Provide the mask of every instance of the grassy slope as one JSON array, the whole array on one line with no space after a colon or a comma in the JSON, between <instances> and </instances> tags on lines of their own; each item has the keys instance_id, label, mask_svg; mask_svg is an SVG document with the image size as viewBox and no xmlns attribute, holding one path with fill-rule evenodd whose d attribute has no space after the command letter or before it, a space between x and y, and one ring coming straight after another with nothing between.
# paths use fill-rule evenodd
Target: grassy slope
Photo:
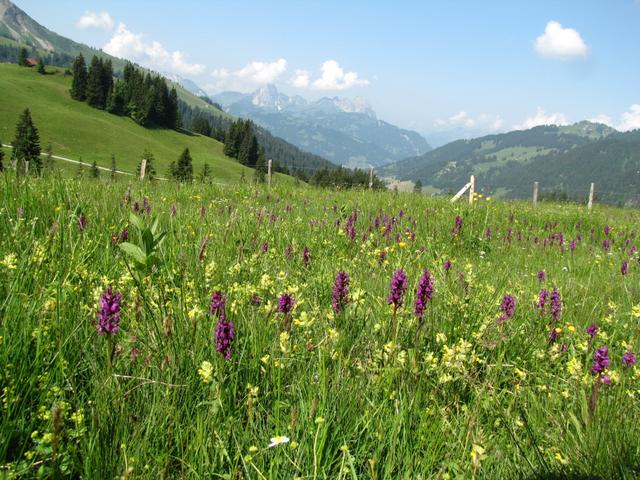
<instances>
[{"instance_id":1,"label":"grassy slope","mask_svg":"<svg viewBox=\"0 0 640 480\"><path fill-rule=\"evenodd\" d=\"M194 162L194 169L197 174L205 162L209 163L215 180L227 182L239 180L243 171L248 179L252 178L253 171L224 156L222 152L223 145L213 139L199 135L182 133L165 129L147 129L136 124L129 118L112 115L71 99L68 92L72 78L63 76L60 69L48 69L57 73L42 76L34 70L21 68L14 65L0 64L0 92L12 92L0 102L0 138L3 143L10 143L14 136L16 121L25 107L30 108L34 122L39 130L43 148L50 142L55 155L91 162L95 160L101 166L109 167L111 154L115 154L118 168L125 171L134 171L144 149L149 149L156 157L156 169L159 175L165 175L170 162L176 160L184 148L189 148Z\"/></svg>"}]
</instances>

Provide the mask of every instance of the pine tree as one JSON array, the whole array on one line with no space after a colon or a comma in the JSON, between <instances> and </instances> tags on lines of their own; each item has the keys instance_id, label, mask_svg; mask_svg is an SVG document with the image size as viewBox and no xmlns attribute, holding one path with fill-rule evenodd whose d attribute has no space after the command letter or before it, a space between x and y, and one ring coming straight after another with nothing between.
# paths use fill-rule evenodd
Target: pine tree
<instances>
[{"instance_id":1,"label":"pine tree","mask_svg":"<svg viewBox=\"0 0 640 480\"><path fill-rule=\"evenodd\" d=\"M264 183L265 181L267 171L267 167L265 154L263 148L260 148L257 162L256 162L254 174L255 178L258 183Z\"/></svg>"},{"instance_id":2,"label":"pine tree","mask_svg":"<svg viewBox=\"0 0 640 480\"><path fill-rule=\"evenodd\" d=\"M205 117L201 115L196 115L193 119L191 123L191 130L196 133L206 136L211 136L212 130L211 125Z\"/></svg>"},{"instance_id":3,"label":"pine tree","mask_svg":"<svg viewBox=\"0 0 640 480\"><path fill-rule=\"evenodd\" d=\"M199 177L199 180L203 183L209 183L210 181L211 175L211 171L208 163L206 161L203 166L203 168Z\"/></svg>"},{"instance_id":4,"label":"pine tree","mask_svg":"<svg viewBox=\"0 0 640 480\"><path fill-rule=\"evenodd\" d=\"M22 47L21 47L19 52L18 59L18 65L23 67L27 66L27 61L28 53L26 48Z\"/></svg>"},{"instance_id":5,"label":"pine tree","mask_svg":"<svg viewBox=\"0 0 640 480\"><path fill-rule=\"evenodd\" d=\"M116 158L114 154L112 154L111 157L111 163L110 178L112 181L115 180L116 176L116 170L117 172L116 163Z\"/></svg>"},{"instance_id":6,"label":"pine tree","mask_svg":"<svg viewBox=\"0 0 640 480\"><path fill-rule=\"evenodd\" d=\"M191 182L193 179L193 170L192 159L188 148L185 149L180 156L176 164L172 166L171 171L172 175L175 180L183 182Z\"/></svg>"},{"instance_id":7,"label":"pine tree","mask_svg":"<svg viewBox=\"0 0 640 480\"><path fill-rule=\"evenodd\" d=\"M153 155L149 150L145 149L142 156L140 163L138 164L136 172L138 177L140 176L142 160L146 160L145 175L144 179L151 181L155 179L156 171L153 163L155 159Z\"/></svg>"},{"instance_id":8,"label":"pine tree","mask_svg":"<svg viewBox=\"0 0 640 480\"><path fill-rule=\"evenodd\" d=\"M45 162L45 170L49 171L53 170L54 165L53 152L51 143L49 143L45 149L45 155L46 153Z\"/></svg>"},{"instance_id":9,"label":"pine tree","mask_svg":"<svg viewBox=\"0 0 640 480\"><path fill-rule=\"evenodd\" d=\"M238 158L241 142L242 144L244 129L244 123L240 118L230 125L229 129L225 137L223 152L226 156L233 158Z\"/></svg>"},{"instance_id":10,"label":"pine tree","mask_svg":"<svg viewBox=\"0 0 640 480\"><path fill-rule=\"evenodd\" d=\"M417 180L414 185L413 189L414 193L418 193L418 194L422 193L422 184L421 180Z\"/></svg>"},{"instance_id":11,"label":"pine tree","mask_svg":"<svg viewBox=\"0 0 640 480\"><path fill-rule=\"evenodd\" d=\"M45 65L43 60L42 57L39 57L37 67L37 71L38 73L43 75L46 74Z\"/></svg>"},{"instance_id":12,"label":"pine tree","mask_svg":"<svg viewBox=\"0 0 640 480\"><path fill-rule=\"evenodd\" d=\"M104 91L103 72L104 66L103 61L94 55L89 69L87 81L86 94L86 100L89 105L95 108L104 109L106 105L106 92Z\"/></svg>"},{"instance_id":13,"label":"pine tree","mask_svg":"<svg viewBox=\"0 0 640 480\"><path fill-rule=\"evenodd\" d=\"M94 160L92 163L90 173L91 178L95 179L99 178L100 174L100 170L98 169L97 162Z\"/></svg>"},{"instance_id":14,"label":"pine tree","mask_svg":"<svg viewBox=\"0 0 640 480\"><path fill-rule=\"evenodd\" d=\"M72 69L73 74L72 81L72 86L70 92L72 98L79 101L83 101L86 99L87 77L88 76L87 69L84 58L80 53L74 61Z\"/></svg>"},{"instance_id":15,"label":"pine tree","mask_svg":"<svg viewBox=\"0 0 640 480\"><path fill-rule=\"evenodd\" d=\"M166 125L168 128L177 129L181 127L181 122L179 110L179 105L177 92L174 86L169 93L168 106L166 110L166 115L167 121Z\"/></svg>"},{"instance_id":16,"label":"pine tree","mask_svg":"<svg viewBox=\"0 0 640 480\"><path fill-rule=\"evenodd\" d=\"M16 162L18 172L24 171L25 162L29 162L37 172L39 174L42 168L42 164L40 156L41 151L38 131L33 123L29 109L27 108L22 113L16 126L16 135L12 144L13 148L12 157Z\"/></svg>"}]
</instances>

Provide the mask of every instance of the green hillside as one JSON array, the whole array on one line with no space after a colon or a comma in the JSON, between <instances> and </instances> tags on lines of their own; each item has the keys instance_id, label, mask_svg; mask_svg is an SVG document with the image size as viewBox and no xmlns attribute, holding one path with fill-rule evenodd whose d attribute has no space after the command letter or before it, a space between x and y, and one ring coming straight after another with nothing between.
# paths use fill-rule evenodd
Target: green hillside
<instances>
[{"instance_id":1,"label":"green hillside","mask_svg":"<svg viewBox=\"0 0 640 480\"><path fill-rule=\"evenodd\" d=\"M431 192L456 191L468 181L470 175L476 176L477 191L490 195L512 198L525 198L530 196L533 181L539 181L542 196L560 196L578 200L587 195L590 182L596 182L596 196L602 201L632 205L640 205L640 132L620 133L604 125L584 121L568 126L541 126L530 129L452 142L418 157L409 158L385 167L381 173L393 181L419 181Z\"/></svg>"},{"instance_id":2,"label":"green hillside","mask_svg":"<svg viewBox=\"0 0 640 480\"><path fill-rule=\"evenodd\" d=\"M72 100L69 95L71 77L64 75L62 69L50 69L53 73L43 76L34 70L7 64L0 64L0 91L9 93L0 102L0 139L4 143L10 143L14 136L16 123L21 112L28 107L39 130L42 148L51 143L55 155L91 162L96 161L99 166L110 167L112 153L116 156L118 168L125 171L134 171L145 148L149 149L156 157L156 169L159 175L165 175L170 162L176 160L184 148L189 148L193 159L195 173L199 172L206 161L210 164L214 181L232 182L240 180L243 170L247 179L251 179L254 171L224 156L222 152L223 145L214 139L189 132L181 132L165 129L150 129L139 126L129 118L116 116L90 107L85 103Z\"/></svg>"}]
</instances>

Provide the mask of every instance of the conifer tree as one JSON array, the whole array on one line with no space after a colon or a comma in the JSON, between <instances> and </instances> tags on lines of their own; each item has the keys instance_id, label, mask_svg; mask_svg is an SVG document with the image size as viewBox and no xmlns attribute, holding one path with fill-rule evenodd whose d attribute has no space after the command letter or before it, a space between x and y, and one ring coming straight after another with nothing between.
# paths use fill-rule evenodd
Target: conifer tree
<instances>
[{"instance_id":1,"label":"conifer tree","mask_svg":"<svg viewBox=\"0 0 640 480\"><path fill-rule=\"evenodd\" d=\"M176 164L172 164L171 172L174 179L178 181L185 182L191 182L193 179L193 170L192 159L188 148L185 149L180 156Z\"/></svg>"},{"instance_id":2,"label":"conifer tree","mask_svg":"<svg viewBox=\"0 0 640 480\"><path fill-rule=\"evenodd\" d=\"M92 163L90 172L91 176L91 178L95 179L99 178L100 174L100 170L98 169L97 162L94 160Z\"/></svg>"},{"instance_id":3,"label":"conifer tree","mask_svg":"<svg viewBox=\"0 0 640 480\"><path fill-rule=\"evenodd\" d=\"M115 180L117 168L116 167L116 158L114 154L112 154L111 157L111 163L110 178L112 181Z\"/></svg>"},{"instance_id":4,"label":"conifer tree","mask_svg":"<svg viewBox=\"0 0 640 480\"><path fill-rule=\"evenodd\" d=\"M27 66L27 59L28 53L26 48L25 47L21 47L19 52L18 59L18 65L21 66Z\"/></svg>"},{"instance_id":5,"label":"conifer tree","mask_svg":"<svg viewBox=\"0 0 640 480\"><path fill-rule=\"evenodd\" d=\"M145 149L142 156L140 163L138 164L136 172L138 177L140 176L142 160L146 160L145 175L144 179L151 181L155 179L156 171L154 165L154 161L155 159L153 154L147 149Z\"/></svg>"},{"instance_id":6,"label":"conifer tree","mask_svg":"<svg viewBox=\"0 0 640 480\"><path fill-rule=\"evenodd\" d=\"M37 65L37 71L38 73L43 75L46 74L45 65L43 60L42 57L39 57Z\"/></svg>"},{"instance_id":7,"label":"conifer tree","mask_svg":"<svg viewBox=\"0 0 640 480\"><path fill-rule=\"evenodd\" d=\"M208 162L204 162L203 168L200 174L199 179L202 183L209 183L210 181L211 175L211 171Z\"/></svg>"},{"instance_id":8,"label":"conifer tree","mask_svg":"<svg viewBox=\"0 0 640 480\"><path fill-rule=\"evenodd\" d=\"M258 183L264 183L266 178L267 170L266 158L265 153L262 147L259 150L258 158L255 167L254 174L255 178Z\"/></svg>"},{"instance_id":9,"label":"conifer tree","mask_svg":"<svg viewBox=\"0 0 640 480\"><path fill-rule=\"evenodd\" d=\"M418 194L422 193L422 184L421 180L417 180L414 185L413 189L414 193L418 193Z\"/></svg>"},{"instance_id":10,"label":"conifer tree","mask_svg":"<svg viewBox=\"0 0 640 480\"><path fill-rule=\"evenodd\" d=\"M73 76L72 79L72 84L70 92L72 98L76 100L83 101L86 99L87 75L88 77L87 69L84 58L80 53L74 61L72 69Z\"/></svg>"},{"instance_id":11,"label":"conifer tree","mask_svg":"<svg viewBox=\"0 0 640 480\"><path fill-rule=\"evenodd\" d=\"M89 105L95 108L104 109L106 105L106 92L104 91L103 72L104 66L103 61L94 55L89 69L87 81L86 94L86 100Z\"/></svg>"},{"instance_id":12,"label":"conifer tree","mask_svg":"<svg viewBox=\"0 0 640 480\"><path fill-rule=\"evenodd\" d=\"M39 174L42 168L42 162L40 156L41 151L38 131L33 123L29 109L27 108L22 113L16 126L16 133L15 138L12 144L13 146L12 157L16 162L18 172L24 171L25 162L29 162L37 172Z\"/></svg>"}]
</instances>

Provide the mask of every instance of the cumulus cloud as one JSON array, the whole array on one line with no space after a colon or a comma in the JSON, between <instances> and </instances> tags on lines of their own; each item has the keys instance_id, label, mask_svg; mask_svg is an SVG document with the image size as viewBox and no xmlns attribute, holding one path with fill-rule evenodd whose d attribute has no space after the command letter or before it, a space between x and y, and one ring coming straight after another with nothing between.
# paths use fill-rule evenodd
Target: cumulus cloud
<instances>
[{"instance_id":1,"label":"cumulus cloud","mask_svg":"<svg viewBox=\"0 0 640 480\"><path fill-rule=\"evenodd\" d=\"M291 79L289 83L296 88L304 88L308 87L311 81L311 76L310 72L306 70L301 70L299 69L295 71L295 75Z\"/></svg>"},{"instance_id":2,"label":"cumulus cloud","mask_svg":"<svg viewBox=\"0 0 640 480\"><path fill-rule=\"evenodd\" d=\"M623 113L621 121L616 128L621 131L627 131L631 130L640 129L640 104L633 104L628 111Z\"/></svg>"},{"instance_id":3,"label":"cumulus cloud","mask_svg":"<svg viewBox=\"0 0 640 480\"><path fill-rule=\"evenodd\" d=\"M124 23L120 23L109 42L103 47L103 51L111 55L135 61L150 68L166 70L182 74L195 75L201 74L205 69L205 65L189 63L182 52L178 51L171 52L167 50L157 41L146 41L143 34L130 32Z\"/></svg>"},{"instance_id":4,"label":"cumulus cloud","mask_svg":"<svg viewBox=\"0 0 640 480\"><path fill-rule=\"evenodd\" d=\"M599 114L594 117L589 119L590 122L603 124L615 128L613 123L613 119L608 115L604 114Z\"/></svg>"},{"instance_id":5,"label":"cumulus cloud","mask_svg":"<svg viewBox=\"0 0 640 480\"><path fill-rule=\"evenodd\" d=\"M523 130L532 128L536 126L545 125L567 125L569 123L565 114L559 112L547 114L541 107L538 107L536 114L526 119L520 124L514 126L514 130Z\"/></svg>"},{"instance_id":6,"label":"cumulus cloud","mask_svg":"<svg viewBox=\"0 0 640 480\"><path fill-rule=\"evenodd\" d=\"M579 32L571 28L564 28L558 21L549 21L546 26L545 32L536 39L534 43L534 50L541 56L547 58L565 60L585 58L588 54L588 46L582 38Z\"/></svg>"},{"instance_id":7,"label":"cumulus cloud","mask_svg":"<svg viewBox=\"0 0 640 480\"><path fill-rule=\"evenodd\" d=\"M364 79L360 79L356 72L346 72L342 69L337 61L333 60L324 61L321 67L321 77L315 80L312 84L313 88L319 90L344 90L356 86L365 86L369 85L369 81Z\"/></svg>"},{"instance_id":8,"label":"cumulus cloud","mask_svg":"<svg viewBox=\"0 0 640 480\"><path fill-rule=\"evenodd\" d=\"M226 68L219 68L212 70L211 76L214 80L203 88L212 93L224 90L234 90L244 92L252 91L257 87L269 84L274 83L287 71L287 61L283 58L271 62L253 61L238 70L233 71Z\"/></svg>"},{"instance_id":9,"label":"cumulus cloud","mask_svg":"<svg viewBox=\"0 0 640 480\"><path fill-rule=\"evenodd\" d=\"M450 128L463 127L469 129L476 129L486 131L495 131L500 129L503 124L503 118L499 115L493 115L482 113L476 116L472 116L465 111L461 111L445 119L440 119L436 120L436 126L443 128Z\"/></svg>"},{"instance_id":10,"label":"cumulus cloud","mask_svg":"<svg viewBox=\"0 0 640 480\"><path fill-rule=\"evenodd\" d=\"M104 11L100 12L86 11L84 15L81 16L76 25L77 27L82 29L95 28L102 29L107 31L111 31L114 26L114 20L108 12Z\"/></svg>"}]
</instances>

